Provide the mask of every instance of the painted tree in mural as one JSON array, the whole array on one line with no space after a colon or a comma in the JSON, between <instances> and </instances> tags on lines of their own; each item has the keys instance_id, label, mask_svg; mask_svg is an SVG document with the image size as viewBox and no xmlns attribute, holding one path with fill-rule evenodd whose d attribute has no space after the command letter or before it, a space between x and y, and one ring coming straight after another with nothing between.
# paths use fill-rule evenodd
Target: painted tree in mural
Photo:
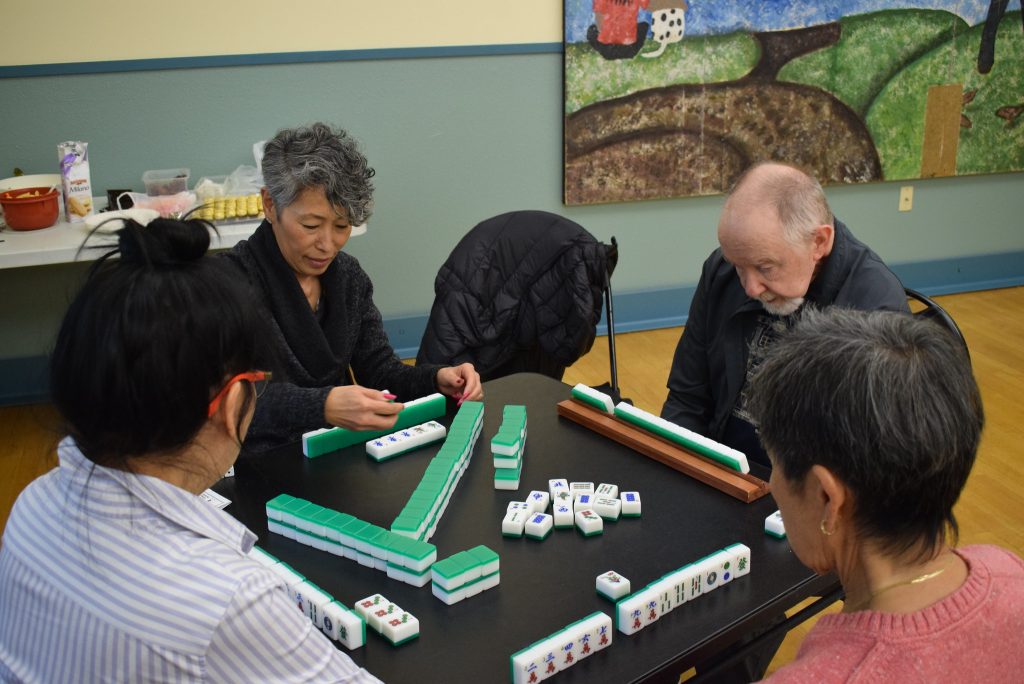
<instances>
[{"instance_id":1,"label":"painted tree in mural","mask_svg":"<svg viewBox=\"0 0 1024 684\"><path fill-rule=\"evenodd\" d=\"M998 27L1009 6L1009 0L991 0L982 35L978 59L978 73L986 74L990 72L995 58L995 45ZM1022 20L1024 20L1024 12L1022 12Z\"/></svg>"},{"instance_id":2,"label":"painted tree in mural","mask_svg":"<svg viewBox=\"0 0 1024 684\"><path fill-rule=\"evenodd\" d=\"M859 0L816 3L787 0L758 4L663 0L566 0L565 199L571 204L722 193L750 163L767 158L804 166L828 184L1024 169L1024 127L1007 126L1009 111L1024 90L1024 70L1012 67L1024 61L1021 17L999 0L972 16L974 26L953 11L913 8L914 3ZM987 73L979 68L989 31L1001 54ZM829 17L821 7L843 10L835 19L791 27L792 17ZM891 5L895 8L856 14L857 7ZM612 25L624 38L611 45ZM962 12L964 3L950 0L950 7ZM712 32L714 25L741 30ZM609 7L618 13L610 24Z\"/></svg>"}]
</instances>

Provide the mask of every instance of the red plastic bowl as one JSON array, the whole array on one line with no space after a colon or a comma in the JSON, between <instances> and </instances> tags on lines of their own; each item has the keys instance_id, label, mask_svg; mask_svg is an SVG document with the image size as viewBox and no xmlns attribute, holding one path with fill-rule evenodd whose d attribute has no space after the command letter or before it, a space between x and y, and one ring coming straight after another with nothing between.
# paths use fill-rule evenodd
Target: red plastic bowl
<instances>
[{"instance_id":1,"label":"red plastic bowl","mask_svg":"<svg viewBox=\"0 0 1024 684\"><path fill-rule=\"evenodd\" d=\"M6 191L0 193L0 204L3 208L5 222L12 230L32 230L44 228L54 225L57 221L59 209L58 202L58 190L51 190L47 187L33 187Z\"/></svg>"}]
</instances>

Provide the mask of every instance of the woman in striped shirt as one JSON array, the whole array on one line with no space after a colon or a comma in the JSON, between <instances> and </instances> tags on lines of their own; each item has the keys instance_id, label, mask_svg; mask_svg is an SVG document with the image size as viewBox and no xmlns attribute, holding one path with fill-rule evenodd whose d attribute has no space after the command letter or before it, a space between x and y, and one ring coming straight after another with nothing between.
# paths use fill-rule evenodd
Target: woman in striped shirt
<instances>
[{"instance_id":1,"label":"woman in striped shirt","mask_svg":"<svg viewBox=\"0 0 1024 684\"><path fill-rule=\"evenodd\" d=\"M221 477L237 456L252 417L259 385L267 375L254 369L262 325L243 288L223 261L206 256L210 238L206 223L157 219L145 227L130 221L118 232L118 248L98 260L64 318L51 361L51 392L69 434L58 446L59 467L33 482L19 496L7 524L0 553L0 682L156 681L297 681L378 682L332 645L291 603L276 576L246 556L256 536L227 514L205 503L198 495Z\"/></svg>"}]
</instances>

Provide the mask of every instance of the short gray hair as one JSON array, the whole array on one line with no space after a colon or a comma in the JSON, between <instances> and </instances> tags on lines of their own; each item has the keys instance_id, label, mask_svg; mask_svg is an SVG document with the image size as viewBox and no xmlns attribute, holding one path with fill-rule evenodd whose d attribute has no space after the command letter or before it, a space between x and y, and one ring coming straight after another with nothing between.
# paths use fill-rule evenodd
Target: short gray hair
<instances>
[{"instance_id":1,"label":"short gray hair","mask_svg":"<svg viewBox=\"0 0 1024 684\"><path fill-rule=\"evenodd\" d=\"M980 395L965 348L955 336L936 323L901 312L866 312L830 307L821 311L810 308L768 349L747 390L747 407L758 427L760 439L784 478L799 489L814 464L825 466L853 491L853 521L859 534L876 542L882 550L897 555L908 552L925 557L936 550L948 529L956 537L957 525L952 511L974 463L984 419Z\"/></svg>"},{"instance_id":2,"label":"short gray hair","mask_svg":"<svg viewBox=\"0 0 1024 684\"><path fill-rule=\"evenodd\" d=\"M760 162L747 169L741 176L730 191L727 203L736 197L742 201L771 206L775 210L780 221L785 239L793 245L802 245L811 238L813 229L821 225L834 225L834 218L822 187L816 179L798 167L777 162Z\"/></svg>"},{"instance_id":3,"label":"short gray hair","mask_svg":"<svg viewBox=\"0 0 1024 684\"><path fill-rule=\"evenodd\" d=\"M305 189L322 188L331 206L344 208L352 225L362 225L371 216L373 187L371 180L375 173L359 150L356 141L343 130L318 122L309 126L281 130L265 145L262 168L265 185L278 210L288 207Z\"/></svg>"}]
</instances>

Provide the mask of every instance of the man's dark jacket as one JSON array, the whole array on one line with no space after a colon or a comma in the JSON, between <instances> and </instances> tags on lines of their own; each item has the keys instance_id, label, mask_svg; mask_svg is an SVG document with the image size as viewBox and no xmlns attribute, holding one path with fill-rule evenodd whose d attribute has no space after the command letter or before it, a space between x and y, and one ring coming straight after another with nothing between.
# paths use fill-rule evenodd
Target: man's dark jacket
<instances>
[{"instance_id":1,"label":"man's dark jacket","mask_svg":"<svg viewBox=\"0 0 1024 684\"><path fill-rule=\"evenodd\" d=\"M720 442L729 417L745 384L749 343L763 310L761 303L747 296L732 265L725 261L719 247L705 260L700 281L692 301L684 332L676 350L668 381L669 394L661 413L661 417ZM882 310L909 311L906 294L900 281L873 251L854 237L843 223L836 220L833 248L822 269L812 282L805 297L806 303L820 308L833 305L862 310Z\"/></svg>"}]
</instances>

